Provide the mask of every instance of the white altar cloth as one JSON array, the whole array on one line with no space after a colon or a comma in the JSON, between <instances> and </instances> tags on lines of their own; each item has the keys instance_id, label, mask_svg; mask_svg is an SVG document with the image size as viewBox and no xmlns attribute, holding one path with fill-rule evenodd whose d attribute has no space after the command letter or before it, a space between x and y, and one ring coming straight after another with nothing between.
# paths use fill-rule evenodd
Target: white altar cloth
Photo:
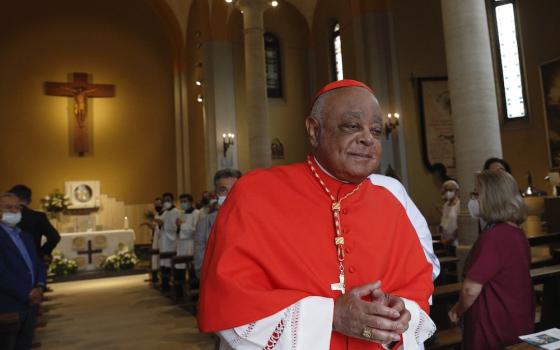
<instances>
[{"instance_id":1,"label":"white altar cloth","mask_svg":"<svg viewBox=\"0 0 560 350\"><path fill-rule=\"evenodd\" d=\"M135 234L133 229L126 229L122 230L113 230L67 233L61 233L61 240L55 249L64 255L64 257L78 261L79 270L91 270L100 269L100 263L109 256L116 254L118 252L120 244L127 246L130 251L134 251Z\"/></svg>"}]
</instances>

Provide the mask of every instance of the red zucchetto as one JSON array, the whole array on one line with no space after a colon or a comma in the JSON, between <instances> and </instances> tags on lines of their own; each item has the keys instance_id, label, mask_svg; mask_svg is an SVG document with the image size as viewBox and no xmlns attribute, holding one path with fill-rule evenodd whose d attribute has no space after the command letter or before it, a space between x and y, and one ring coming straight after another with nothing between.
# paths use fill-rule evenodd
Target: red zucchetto
<instances>
[{"instance_id":1,"label":"red zucchetto","mask_svg":"<svg viewBox=\"0 0 560 350\"><path fill-rule=\"evenodd\" d=\"M345 80L340 80L332 82L326 85L317 92L314 96L312 102L312 106L318 98L325 93L337 89L347 87L358 87L363 88L367 90L373 94L373 90L365 84L359 81L348 79L343 79Z\"/></svg>"}]
</instances>

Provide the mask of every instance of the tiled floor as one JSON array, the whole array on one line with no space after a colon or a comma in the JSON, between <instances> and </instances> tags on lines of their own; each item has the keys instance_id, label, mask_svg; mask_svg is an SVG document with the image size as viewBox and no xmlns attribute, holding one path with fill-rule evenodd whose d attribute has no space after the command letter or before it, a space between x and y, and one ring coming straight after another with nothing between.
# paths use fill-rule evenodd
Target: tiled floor
<instances>
[{"instance_id":1,"label":"tiled floor","mask_svg":"<svg viewBox=\"0 0 560 350\"><path fill-rule=\"evenodd\" d=\"M37 334L42 350L110 349L121 350L159 349L166 350L180 349L185 350L214 350L214 342L209 335L199 333L194 317L151 288L144 281L145 275L130 276L51 284L54 292L48 294L49 300L44 305L49 311L42 316L47 322L47 327L39 328Z\"/></svg>"}]
</instances>

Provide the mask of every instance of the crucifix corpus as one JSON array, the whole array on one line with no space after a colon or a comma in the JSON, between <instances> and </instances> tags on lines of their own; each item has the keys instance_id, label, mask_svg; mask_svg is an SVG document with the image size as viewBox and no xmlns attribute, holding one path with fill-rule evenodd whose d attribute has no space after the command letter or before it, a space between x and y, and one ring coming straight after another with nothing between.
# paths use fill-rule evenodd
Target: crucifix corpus
<instances>
[{"instance_id":1,"label":"crucifix corpus","mask_svg":"<svg viewBox=\"0 0 560 350\"><path fill-rule=\"evenodd\" d=\"M72 97L74 101L73 113L74 117L73 126L73 149L78 155L82 156L89 151L89 137L87 118L88 113L87 104L87 99L91 97L115 97L115 86L111 84L98 84L88 83L88 73L73 73L73 78L71 82L61 83L63 82L45 82L45 92L47 95Z\"/></svg>"}]
</instances>

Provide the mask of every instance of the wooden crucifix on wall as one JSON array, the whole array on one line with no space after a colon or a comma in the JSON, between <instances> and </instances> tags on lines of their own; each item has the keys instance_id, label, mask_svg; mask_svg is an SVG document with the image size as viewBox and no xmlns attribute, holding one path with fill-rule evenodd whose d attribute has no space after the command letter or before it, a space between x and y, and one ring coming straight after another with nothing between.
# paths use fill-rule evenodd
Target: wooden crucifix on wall
<instances>
[{"instance_id":1,"label":"wooden crucifix on wall","mask_svg":"<svg viewBox=\"0 0 560 350\"><path fill-rule=\"evenodd\" d=\"M74 101L73 112L74 117L72 122L73 128L73 149L78 155L82 156L89 151L89 135L87 115L88 117L87 99L91 97L115 97L115 86L110 84L98 84L88 83L88 73L73 73L73 78L71 82L61 83L63 82L45 82L45 92L47 95L72 97Z\"/></svg>"}]
</instances>

